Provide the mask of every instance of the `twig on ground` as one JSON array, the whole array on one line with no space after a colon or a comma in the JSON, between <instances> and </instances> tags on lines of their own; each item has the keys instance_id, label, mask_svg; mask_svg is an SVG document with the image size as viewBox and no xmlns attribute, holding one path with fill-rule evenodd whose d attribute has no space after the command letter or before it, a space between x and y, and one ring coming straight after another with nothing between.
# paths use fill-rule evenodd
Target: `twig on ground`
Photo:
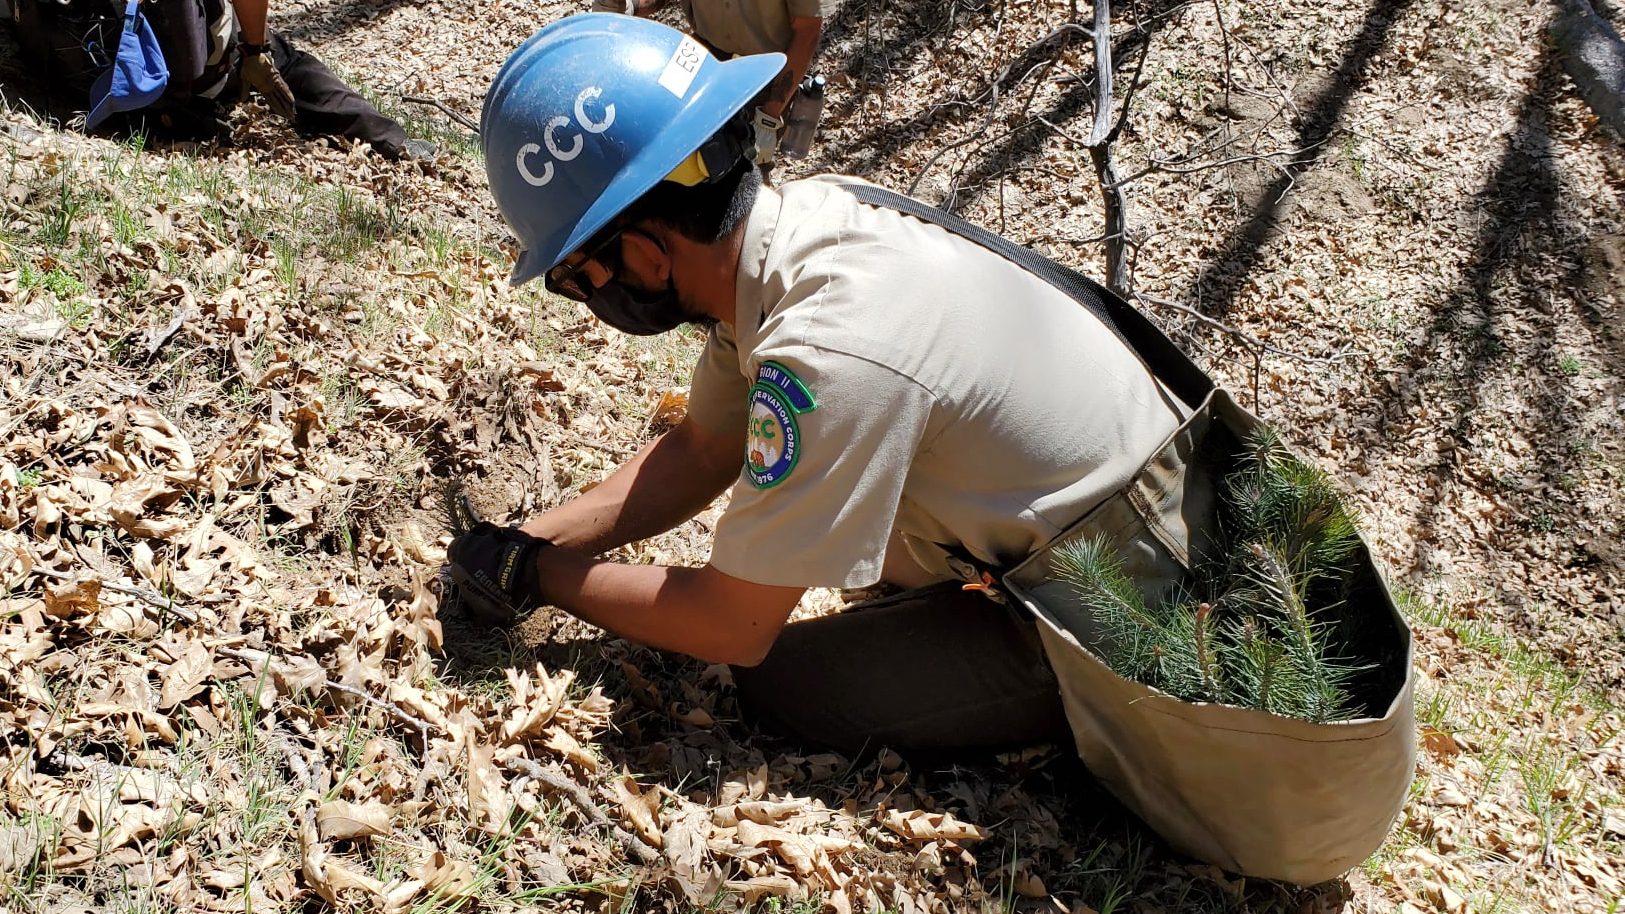
<instances>
[{"instance_id":1,"label":"twig on ground","mask_svg":"<svg viewBox=\"0 0 1625 914\"><path fill-rule=\"evenodd\" d=\"M480 131L478 123L447 106L443 101L433 98L418 96L403 96L401 101L409 103L430 106L438 109L449 118L478 135Z\"/></svg>"},{"instance_id":2,"label":"twig on ground","mask_svg":"<svg viewBox=\"0 0 1625 914\"><path fill-rule=\"evenodd\" d=\"M626 851L645 865L654 865L660 860L660 853L641 839L613 823L582 786L544 767L535 761L524 758L514 758L504 761L504 767L513 772L535 780L563 796L594 826L607 828Z\"/></svg>"},{"instance_id":3,"label":"twig on ground","mask_svg":"<svg viewBox=\"0 0 1625 914\"><path fill-rule=\"evenodd\" d=\"M189 624L197 624L201 618L193 611L176 605L172 599L146 589L109 581L94 575L87 575L82 578L94 581L105 589L137 598L159 609L169 613ZM74 582L82 579L73 575L43 567L36 567L32 571L40 576L63 582Z\"/></svg>"},{"instance_id":4,"label":"twig on ground","mask_svg":"<svg viewBox=\"0 0 1625 914\"><path fill-rule=\"evenodd\" d=\"M178 334L189 315L189 310L183 306L176 308L171 320L165 327L148 329L146 345L146 359L150 360L156 356L161 349Z\"/></svg>"},{"instance_id":5,"label":"twig on ground","mask_svg":"<svg viewBox=\"0 0 1625 914\"><path fill-rule=\"evenodd\" d=\"M634 450L596 439L571 431L566 430L566 434L577 443L596 449L624 459L634 455Z\"/></svg>"},{"instance_id":6,"label":"twig on ground","mask_svg":"<svg viewBox=\"0 0 1625 914\"><path fill-rule=\"evenodd\" d=\"M355 697L396 719L417 729L427 746L431 732L439 729L429 722L408 712L395 703L378 698L361 689L328 679L324 679L325 688ZM218 652L223 656L238 660L250 665L265 663L276 658L268 652L251 649L221 647Z\"/></svg>"},{"instance_id":7,"label":"twig on ground","mask_svg":"<svg viewBox=\"0 0 1625 914\"><path fill-rule=\"evenodd\" d=\"M1192 307L1169 300L1134 292L1134 299L1175 309L1236 338L1252 349L1311 364L1332 364L1348 357L1352 353L1348 348L1328 356L1319 357L1306 355L1277 347L1245 331L1204 314Z\"/></svg>"}]
</instances>

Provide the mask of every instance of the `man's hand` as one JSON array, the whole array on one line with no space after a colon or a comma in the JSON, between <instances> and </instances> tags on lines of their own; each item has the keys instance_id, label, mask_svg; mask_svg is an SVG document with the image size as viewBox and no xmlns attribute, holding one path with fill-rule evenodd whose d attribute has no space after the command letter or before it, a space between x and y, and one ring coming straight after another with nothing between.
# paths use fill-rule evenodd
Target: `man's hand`
<instances>
[{"instance_id":1,"label":"man's hand","mask_svg":"<svg viewBox=\"0 0 1625 914\"><path fill-rule=\"evenodd\" d=\"M457 587L463 605L473 618L488 625L505 626L514 624L537 600L537 554L549 544L546 540L530 536L516 528L504 528L482 521L452 541L447 551L452 580Z\"/></svg>"},{"instance_id":2,"label":"man's hand","mask_svg":"<svg viewBox=\"0 0 1625 914\"><path fill-rule=\"evenodd\" d=\"M295 116L295 103L291 91L276 68L269 53L261 46L245 44L241 46L241 58L239 69L243 98L251 88L259 93L274 112L285 119L292 121Z\"/></svg>"}]
</instances>

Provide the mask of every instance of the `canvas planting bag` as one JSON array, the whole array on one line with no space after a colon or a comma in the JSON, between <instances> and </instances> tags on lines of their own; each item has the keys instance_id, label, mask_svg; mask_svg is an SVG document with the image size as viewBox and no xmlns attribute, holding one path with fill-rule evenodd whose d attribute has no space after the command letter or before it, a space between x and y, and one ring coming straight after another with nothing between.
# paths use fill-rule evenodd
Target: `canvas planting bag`
<instances>
[{"instance_id":1,"label":"canvas planting bag","mask_svg":"<svg viewBox=\"0 0 1625 914\"><path fill-rule=\"evenodd\" d=\"M1351 684L1350 692L1367 708L1366 717L1346 722L1313 723L1252 709L1183 701L1115 674L1093 651L1101 642L1090 612L1068 585L1054 580L1051 557L1061 544L1104 534L1119 547L1128 573L1153 602L1178 581L1210 527L1216 505L1214 481L1258 421L1217 388L1133 481L1003 578L1008 593L1036 617L1049 661L1056 674L1080 757L1116 796L1178 849L1237 873L1307 884L1337 877L1378 849L1404 802L1414 769L1415 735L1410 634L1363 543L1358 555L1354 596L1342 610L1355 632L1356 661L1372 665Z\"/></svg>"},{"instance_id":2,"label":"canvas planting bag","mask_svg":"<svg viewBox=\"0 0 1625 914\"><path fill-rule=\"evenodd\" d=\"M937 224L995 251L1066 292L1106 323L1190 410L1188 418L1126 485L1001 579L1010 601L1035 616L1081 758L1112 792L1177 849L1236 873L1309 885L1336 877L1377 851L1403 804L1413 775L1416 743L1411 635L1363 540L1356 555L1351 598L1331 611L1356 656L1344 658L1365 666L1348 689L1365 716L1337 723L1314 723L1247 708L1184 701L1116 675L1096 654L1102 639L1090 610L1067 584L1054 580L1052 555L1063 544L1104 535L1116 547L1126 572L1153 603L1179 582L1210 540L1218 507L1218 481L1229 470L1259 420L1236 403L1138 311L1090 279L923 203L868 185L851 185L856 198ZM985 570L966 566L973 581Z\"/></svg>"}]
</instances>

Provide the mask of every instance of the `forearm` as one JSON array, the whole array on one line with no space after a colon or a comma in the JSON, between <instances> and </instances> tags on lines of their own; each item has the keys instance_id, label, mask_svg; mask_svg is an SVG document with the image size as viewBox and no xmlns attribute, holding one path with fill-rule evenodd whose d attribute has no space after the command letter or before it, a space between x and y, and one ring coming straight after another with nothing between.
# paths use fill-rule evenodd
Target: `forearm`
<instances>
[{"instance_id":1,"label":"forearm","mask_svg":"<svg viewBox=\"0 0 1625 914\"><path fill-rule=\"evenodd\" d=\"M233 0L233 6L235 10L239 26L241 41L254 45L264 45L266 40L268 12L268 0Z\"/></svg>"},{"instance_id":2,"label":"forearm","mask_svg":"<svg viewBox=\"0 0 1625 914\"><path fill-rule=\"evenodd\" d=\"M659 649L681 652L706 661L753 665L765 656L803 591L798 588L767 587L734 579L711 568L622 565L562 549L543 549L536 559L541 600L622 637Z\"/></svg>"},{"instance_id":3,"label":"forearm","mask_svg":"<svg viewBox=\"0 0 1625 914\"><path fill-rule=\"evenodd\" d=\"M703 510L737 478L743 455L743 441L718 440L687 421L647 446L597 486L573 500L523 524L525 532L588 556L667 531Z\"/></svg>"},{"instance_id":4,"label":"forearm","mask_svg":"<svg viewBox=\"0 0 1625 914\"><path fill-rule=\"evenodd\" d=\"M809 69L821 37L822 19L813 17L792 17L793 36L786 50L786 70L790 76L788 89L782 97L768 101L762 105L763 110L776 117L781 116Z\"/></svg>"}]
</instances>

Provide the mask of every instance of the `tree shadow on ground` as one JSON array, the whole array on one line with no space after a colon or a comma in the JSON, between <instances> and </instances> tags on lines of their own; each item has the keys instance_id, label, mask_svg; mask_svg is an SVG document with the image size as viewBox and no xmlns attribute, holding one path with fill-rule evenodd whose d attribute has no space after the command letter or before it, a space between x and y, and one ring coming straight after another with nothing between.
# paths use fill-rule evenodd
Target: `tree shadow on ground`
<instances>
[{"instance_id":1,"label":"tree shadow on ground","mask_svg":"<svg viewBox=\"0 0 1625 914\"><path fill-rule=\"evenodd\" d=\"M43 76L24 56L17 37L15 25L8 20L0 20L0 67L0 105L25 111L60 129L70 120L89 109L88 97L78 101L77 105L60 93L49 91Z\"/></svg>"},{"instance_id":2,"label":"tree shadow on ground","mask_svg":"<svg viewBox=\"0 0 1625 914\"><path fill-rule=\"evenodd\" d=\"M869 174L909 146L926 142L942 130L981 120L983 125L958 145L980 144L959 168L941 205L951 211L981 195L990 177L1021 167L1039 152L1045 142L1079 118L1093 116L1093 73L1073 79L1072 86L1044 111L1012 130L992 130L1002 105L1026 83L1018 117L1025 117L1046 77L1067 49L1089 43L1087 24L1059 20L1052 29L1005 65L967 89L957 82L946 85L941 93L904 121L883 116L839 149L820 149L817 160L820 168L862 176ZM869 4L848 3L828 30L829 39L818 65L850 75L856 90L832 105L832 120L860 118L878 95L880 111L887 112L893 62L913 63L933 50L931 41L940 34L952 37L957 4L907 3L885 5L884 14L897 21L893 35L876 39ZM1118 39L1113 48L1114 61L1136 58L1183 3L1174 0L1157 0L1131 11L1143 26ZM1003 4L982 4L965 14L970 22L985 26L987 19L1004 15ZM916 177L916 183L937 159L933 157Z\"/></svg>"},{"instance_id":3,"label":"tree shadow on ground","mask_svg":"<svg viewBox=\"0 0 1625 914\"><path fill-rule=\"evenodd\" d=\"M1475 243L1464 260L1457 286L1429 305L1433 318L1383 389L1356 401L1370 408L1350 423L1363 447L1378 449L1406 434L1402 428L1423 404L1449 421L1447 445L1416 471L1441 497L1419 503L1411 521L1414 530L1429 531L1473 492L1489 493L1512 509L1495 514L1493 535L1511 543L1529 539L1545 528L1577 533L1578 542L1552 556L1572 568L1604 569L1617 583L1625 553L1619 530L1602 529L1586 515L1575 477L1591 446L1585 406L1576 384L1580 366L1565 370L1559 331L1581 329L1586 362L1616 371L1625 364L1625 339L1599 303L1625 288L1597 244L1606 243L1567 221L1552 135L1555 106L1567 91L1553 51L1548 49L1522 100L1498 163L1471 203L1481 219ZM1508 376L1520 378L1516 403L1529 419L1518 423L1534 457L1523 471L1493 476L1474 441L1494 425L1506 423ZM1520 603L1527 581L1506 581L1499 596L1510 621L1537 634L1566 636L1542 639L1572 662L1573 632L1554 632L1568 614L1534 613ZM1419 570L1430 568L1430 539L1418 536L1411 558ZM1624 391L1616 375L1602 381L1608 402L1617 402ZM1574 606L1575 615L1589 615L1589 607Z\"/></svg>"},{"instance_id":4,"label":"tree shadow on ground","mask_svg":"<svg viewBox=\"0 0 1625 914\"><path fill-rule=\"evenodd\" d=\"M1412 0L1378 0L1370 6L1360 32L1348 45L1336 70L1326 77L1325 87L1303 106L1297 125L1297 148L1305 151L1286 164L1278 178L1255 196L1249 217L1210 260L1192 284L1194 303L1210 316L1222 320L1229 314L1237 295L1257 267L1260 254L1272 235L1280 229L1282 213L1294 184L1302 174L1315 165L1340 122L1351 98L1369 82L1372 59L1388 44L1388 32L1410 5Z\"/></svg>"}]
</instances>

